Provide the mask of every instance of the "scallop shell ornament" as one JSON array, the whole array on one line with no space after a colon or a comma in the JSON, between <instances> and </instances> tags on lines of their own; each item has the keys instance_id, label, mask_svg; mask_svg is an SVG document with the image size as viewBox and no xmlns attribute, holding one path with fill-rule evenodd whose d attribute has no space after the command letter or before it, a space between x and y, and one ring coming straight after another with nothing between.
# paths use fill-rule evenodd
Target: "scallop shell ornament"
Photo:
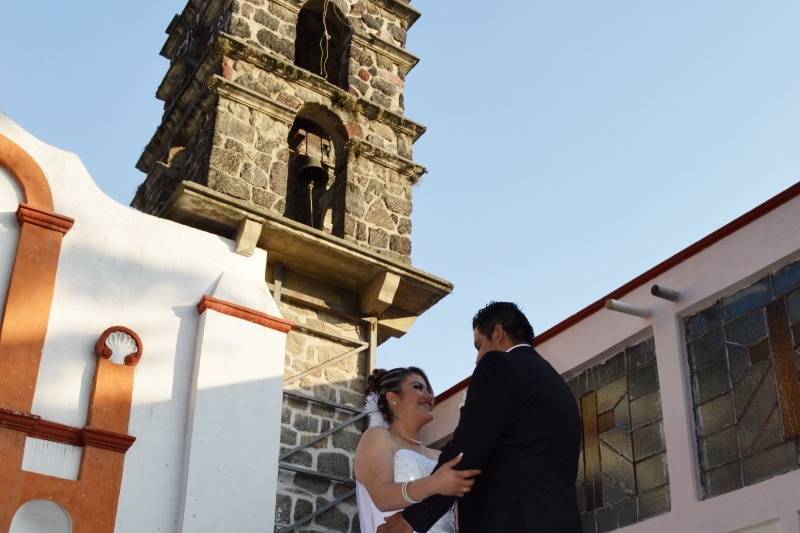
<instances>
[{"instance_id":1,"label":"scallop shell ornament","mask_svg":"<svg viewBox=\"0 0 800 533\"><path fill-rule=\"evenodd\" d=\"M141 342L138 336L133 331L121 326L115 326L106 330L97 341L96 348L96 352L98 356L110 360L112 363L120 365L135 365L141 356Z\"/></svg>"}]
</instances>

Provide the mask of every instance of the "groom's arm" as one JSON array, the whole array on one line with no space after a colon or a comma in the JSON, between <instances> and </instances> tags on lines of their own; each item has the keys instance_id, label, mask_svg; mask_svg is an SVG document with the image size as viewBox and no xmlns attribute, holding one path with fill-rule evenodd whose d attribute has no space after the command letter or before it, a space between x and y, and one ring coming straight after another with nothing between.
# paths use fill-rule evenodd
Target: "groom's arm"
<instances>
[{"instance_id":1,"label":"groom's arm","mask_svg":"<svg viewBox=\"0 0 800 533\"><path fill-rule=\"evenodd\" d=\"M459 423L455 431L453 439L442 451L436 469L463 451L464 455L457 466L457 470L476 469L484 469L504 429L508 427L515 408L515 394L511 385L513 373L505 352L489 352L482 357L473 373ZM416 532L426 532L454 503L456 497L436 495L405 509L402 514L406 521Z\"/></svg>"}]
</instances>

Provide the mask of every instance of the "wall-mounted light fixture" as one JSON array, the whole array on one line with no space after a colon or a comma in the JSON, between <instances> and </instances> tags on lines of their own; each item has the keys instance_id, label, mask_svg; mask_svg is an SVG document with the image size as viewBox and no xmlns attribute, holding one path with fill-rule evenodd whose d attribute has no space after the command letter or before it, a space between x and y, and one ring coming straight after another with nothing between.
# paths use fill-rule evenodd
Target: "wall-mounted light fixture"
<instances>
[{"instance_id":1,"label":"wall-mounted light fixture","mask_svg":"<svg viewBox=\"0 0 800 533\"><path fill-rule=\"evenodd\" d=\"M679 292L669 288L656 284L651 287L651 295L673 302L678 300L680 296Z\"/></svg>"},{"instance_id":2,"label":"wall-mounted light fixture","mask_svg":"<svg viewBox=\"0 0 800 533\"><path fill-rule=\"evenodd\" d=\"M635 316L643 318L648 318L651 313L650 309L638 306L617 300L611 299L608 299L605 304L606 309L615 311Z\"/></svg>"}]
</instances>

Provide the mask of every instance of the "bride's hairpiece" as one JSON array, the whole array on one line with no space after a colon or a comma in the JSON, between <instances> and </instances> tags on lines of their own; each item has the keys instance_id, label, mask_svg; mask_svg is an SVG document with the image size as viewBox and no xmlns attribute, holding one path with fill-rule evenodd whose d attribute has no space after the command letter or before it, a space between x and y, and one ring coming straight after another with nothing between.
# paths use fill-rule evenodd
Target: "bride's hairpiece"
<instances>
[{"instance_id":1,"label":"bride's hairpiece","mask_svg":"<svg viewBox=\"0 0 800 533\"><path fill-rule=\"evenodd\" d=\"M381 427L388 428L389 424L381 412L378 404L379 396L378 392L372 392L366 396L365 401L364 412L368 415L369 427Z\"/></svg>"}]
</instances>

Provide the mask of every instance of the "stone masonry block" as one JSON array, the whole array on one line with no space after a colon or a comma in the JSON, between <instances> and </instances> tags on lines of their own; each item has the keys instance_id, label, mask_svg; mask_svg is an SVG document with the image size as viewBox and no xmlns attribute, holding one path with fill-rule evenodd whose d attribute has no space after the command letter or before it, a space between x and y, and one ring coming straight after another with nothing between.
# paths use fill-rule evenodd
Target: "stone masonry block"
<instances>
[{"instance_id":1,"label":"stone masonry block","mask_svg":"<svg viewBox=\"0 0 800 533\"><path fill-rule=\"evenodd\" d=\"M376 201L370 208L365 218L365 221L385 229L394 230L395 226L391 219L391 214L381 201Z\"/></svg>"},{"instance_id":2,"label":"stone masonry block","mask_svg":"<svg viewBox=\"0 0 800 533\"><path fill-rule=\"evenodd\" d=\"M299 414L295 414L294 418L293 427L299 431L308 432L319 432L319 419L315 417Z\"/></svg>"},{"instance_id":3,"label":"stone masonry block","mask_svg":"<svg viewBox=\"0 0 800 533\"><path fill-rule=\"evenodd\" d=\"M210 163L211 167L217 170L230 175L238 175L241 159L240 155L220 148L215 148L212 152Z\"/></svg>"},{"instance_id":4,"label":"stone masonry block","mask_svg":"<svg viewBox=\"0 0 800 533\"><path fill-rule=\"evenodd\" d=\"M284 427L281 428L280 442L287 445L291 446L295 446L297 443L297 432L291 429Z\"/></svg>"},{"instance_id":5,"label":"stone masonry block","mask_svg":"<svg viewBox=\"0 0 800 533\"><path fill-rule=\"evenodd\" d=\"M255 128L248 124L239 120L227 111L220 111L217 116L217 120L216 127L218 132L238 140L247 144L252 144L255 133Z\"/></svg>"},{"instance_id":6,"label":"stone masonry block","mask_svg":"<svg viewBox=\"0 0 800 533\"><path fill-rule=\"evenodd\" d=\"M334 447L343 449L348 452L355 453L356 448L360 439L361 435L345 431L339 431L333 435L332 443Z\"/></svg>"},{"instance_id":7,"label":"stone masonry block","mask_svg":"<svg viewBox=\"0 0 800 533\"><path fill-rule=\"evenodd\" d=\"M398 214L407 216L411 215L412 209L412 203L408 200L407 200L393 196L387 196L384 198L386 206L389 210L393 212Z\"/></svg>"},{"instance_id":8,"label":"stone masonry block","mask_svg":"<svg viewBox=\"0 0 800 533\"><path fill-rule=\"evenodd\" d=\"M230 30L233 35L246 39L249 39L251 35L250 27L248 21L243 18L239 17L233 17L231 23Z\"/></svg>"},{"instance_id":9,"label":"stone masonry block","mask_svg":"<svg viewBox=\"0 0 800 533\"><path fill-rule=\"evenodd\" d=\"M275 15L279 18L284 21L292 24L296 24L297 20L297 15L291 11L278 4L274 2L270 2L268 6L269 12Z\"/></svg>"},{"instance_id":10,"label":"stone masonry block","mask_svg":"<svg viewBox=\"0 0 800 533\"><path fill-rule=\"evenodd\" d=\"M235 197L246 200L250 200L250 194L251 188L246 182L238 178L227 175L213 168L209 170L208 181L208 186L213 189Z\"/></svg>"},{"instance_id":11,"label":"stone masonry block","mask_svg":"<svg viewBox=\"0 0 800 533\"><path fill-rule=\"evenodd\" d=\"M319 471L328 474L344 477L348 477L350 474L350 457L344 453L332 452L321 452L317 459L317 464Z\"/></svg>"},{"instance_id":12,"label":"stone masonry block","mask_svg":"<svg viewBox=\"0 0 800 533\"><path fill-rule=\"evenodd\" d=\"M331 482L326 480L320 479L302 474L296 474L294 477L294 483L298 488L303 489L313 494L324 494L328 492L330 488Z\"/></svg>"},{"instance_id":13,"label":"stone masonry block","mask_svg":"<svg viewBox=\"0 0 800 533\"><path fill-rule=\"evenodd\" d=\"M269 49L282 55L289 60L293 60L294 50L294 44L287 39L266 29L262 29L257 32L256 37L259 43Z\"/></svg>"},{"instance_id":14,"label":"stone masonry block","mask_svg":"<svg viewBox=\"0 0 800 533\"><path fill-rule=\"evenodd\" d=\"M390 250L399 253L403 255L411 255L411 240L407 237L396 235L392 235L390 238Z\"/></svg>"},{"instance_id":15,"label":"stone masonry block","mask_svg":"<svg viewBox=\"0 0 800 533\"><path fill-rule=\"evenodd\" d=\"M380 248L386 248L388 245L389 236L385 231L379 228L370 228L369 233L369 237L368 241L370 245Z\"/></svg>"},{"instance_id":16,"label":"stone masonry block","mask_svg":"<svg viewBox=\"0 0 800 533\"><path fill-rule=\"evenodd\" d=\"M313 505L310 501L300 498L299 497L295 503L294 515L294 520L297 521L309 515L313 512Z\"/></svg>"},{"instance_id":17,"label":"stone masonry block","mask_svg":"<svg viewBox=\"0 0 800 533\"><path fill-rule=\"evenodd\" d=\"M347 532L350 525L350 521L348 516L335 507L318 516L315 520L315 524L327 529L339 532ZM326 503L323 499L318 499L317 506L320 507Z\"/></svg>"},{"instance_id":18,"label":"stone masonry block","mask_svg":"<svg viewBox=\"0 0 800 533\"><path fill-rule=\"evenodd\" d=\"M275 31L280 27L280 19L273 15L262 9L256 9L254 13L253 19L258 23L264 26L270 30Z\"/></svg>"},{"instance_id":19,"label":"stone masonry block","mask_svg":"<svg viewBox=\"0 0 800 533\"><path fill-rule=\"evenodd\" d=\"M290 524L291 517L292 499L290 496L278 494L276 502L276 523L286 525Z\"/></svg>"}]
</instances>

